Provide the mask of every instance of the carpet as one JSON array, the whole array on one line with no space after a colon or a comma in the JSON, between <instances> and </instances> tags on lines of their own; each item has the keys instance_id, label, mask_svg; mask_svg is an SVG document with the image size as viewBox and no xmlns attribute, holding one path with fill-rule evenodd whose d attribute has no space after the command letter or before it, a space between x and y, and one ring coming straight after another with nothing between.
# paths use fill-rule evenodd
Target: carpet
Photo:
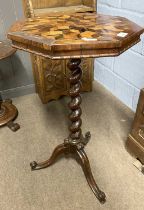
<instances>
[{"instance_id":1,"label":"carpet","mask_svg":"<svg viewBox=\"0 0 144 210\"><path fill-rule=\"evenodd\" d=\"M31 172L29 163L34 160L38 161L48 159L56 145L62 143L64 139L68 136L68 131L67 126L68 122L67 118L68 112L67 104L68 98L64 97L59 100L50 102L46 105L42 104L39 98L36 94L27 95L13 100L19 111L19 115L16 121L22 126L18 132L14 133L6 127L0 128L0 209L3 210L144 210L144 177L133 165L134 158L129 155L125 148L125 143L134 117L134 113L106 90L105 88L94 81L93 92L82 94L83 101L82 105L83 113L82 117L83 123L82 128L84 132L91 131L92 138L85 149L90 161L93 174L98 185L107 195L107 202L103 205L100 204L88 186L82 170L75 160L71 158L61 158L51 167L43 170Z\"/></svg>"}]
</instances>

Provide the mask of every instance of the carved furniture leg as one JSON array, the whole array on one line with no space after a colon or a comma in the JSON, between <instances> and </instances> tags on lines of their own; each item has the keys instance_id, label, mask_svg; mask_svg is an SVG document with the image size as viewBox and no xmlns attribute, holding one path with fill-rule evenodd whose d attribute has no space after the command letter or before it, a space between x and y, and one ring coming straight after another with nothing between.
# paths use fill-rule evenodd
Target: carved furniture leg
<instances>
[{"instance_id":1,"label":"carved furniture leg","mask_svg":"<svg viewBox=\"0 0 144 210\"><path fill-rule=\"evenodd\" d=\"M93 192L97 198L101 203L105 203L106 199L106 197L104 193L104 192L101 191L97 185L93 176L90 165L88 158L84 150L82 149L80 150L76 150L77 155L80 161L80 163L83 169L85 176L90 187Z\"/></svg>"},{"instance_id":2,"label":"carved furniture leg","mask_svg":"<svg viewBox=\"0 0 144 210\"><path fill-rule=\"evenodd\" d=\"M56 160L60 155L65 153L68 148L64 146L66 145L62 144L60 145L58 145L53 152L49 160L39 163L38 163L35 161L31 162L30 165L32 170L38 170L46 168L50 166L55 163Z\"/></svg>"},{"instance_id":3,"label":"carved furniture leg","mask_svg":"<svg viewBox=\"0 0 144 210\"><path fill-rule=\"evenodd\" d=\"M54 163L59 156L59 155L64 154L72 154L78 157L79 162L83 169L85 176L90 187L93 192L97 198L102 204L106 201L106 197L104 193L99 188L96 183L92 174L89 161L87 156L84 150L84 148L89 141L91 137L90 132L86 132L85 137L82 133L81 127L82 123L81 117L82 111L80 105L82 101L80 94L81 85L81 81L82 71L79 65L80 65L81 61L80 59L71 59L68 64L68 68L70 69L71 73L71 75L69 79L70 81L70 87L69 94L71 98L71 100L69 104L68 105L71 111L70 115L69 113L69 118L71 122L71 124L69 128L70 133L68 138L64 140L64 144L57 146L49 160L45 161L41 163L33 162L30 165L32 170L37 170L42 169L48 167Z\"/></svg>"},{"instance_id":4,"label":"carved furniture leg","mask_svg":"<svg viewBox=\"0 0 144 210\"><path fill-rule=\"evenodd\" d=\"M13 122L13 120L17 117L18 113L17 109L16 108L12 103L12 100L8 99L4 101L2 101L2 98L0 93L0 127L6 125L14 132L15 132L20 128L19 124Z\"/></svg>"}]
</instances>

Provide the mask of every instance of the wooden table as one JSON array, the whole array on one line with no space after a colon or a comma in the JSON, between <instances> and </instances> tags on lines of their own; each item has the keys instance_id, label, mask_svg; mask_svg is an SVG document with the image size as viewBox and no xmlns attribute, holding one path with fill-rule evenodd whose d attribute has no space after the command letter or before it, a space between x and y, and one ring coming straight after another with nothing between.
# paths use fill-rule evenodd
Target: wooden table
<instances>
[{"instance_id":1,"label":"wooden table","mask_svg":"<svg viewBox=\"0 0 144 210\"><path fill-rule=\"evenodd\" d=\"M20 128L19 124L13 122L13 120L17 117L18 113L17 108L12 104L12 100L8 99L4 101L3 102L2 97L0 93L0 127L6 125L13 131L15 132L16 131ZM0 60L7 58L14 54L16 51L17 50L11 47L11 42L8 40L2 40L4 41L0 41Z\"/></svg>"},{"instance_id":2,"label":"wooden table","mask_svg":"<svg viewBox=\"0 0 144 210\"><path fill-rule=\"evenodd\" d=\"M69 95L71 100L68 106L70 110L69 119L72 123L69 127L69 136L64 141L64 143L57 146L49 160L42 162L43 163L32 162L31 165L32 170L37 170L48 167L55 162L59 155L63 154L68 154L70 153L76 155L82 167L88 183L95 195L101 203L105 202L106 198L105 194L99 189L93 177L88 158L84 150L84 148L89 141L91 136L89 131L83 136L81 128L82 122L81 117L82 111L80 107L82 100L80 95L81 85L82 69L80 68L81 58L86 57L94 57L117 56L132 46L140 41L140 36L144 31L144 29L132 22L126 19L126 18L103 15L98 15L95 13L78 13L67 15L58 14L40 17L32 18L26 21L19 21L13 25L8 34L8 38L12 39L13 47L42 56L53 59L70 59L68 64L71 74L68 79L70 83Z\"/></svg>"}]
</instances>

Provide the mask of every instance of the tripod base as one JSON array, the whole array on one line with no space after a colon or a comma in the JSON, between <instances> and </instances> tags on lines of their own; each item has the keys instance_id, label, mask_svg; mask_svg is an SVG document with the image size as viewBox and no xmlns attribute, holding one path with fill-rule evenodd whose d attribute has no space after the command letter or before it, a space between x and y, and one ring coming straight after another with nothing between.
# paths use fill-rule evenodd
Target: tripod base
<instances>
[{"instance_id":1,"label":"tripod base","mask_svg":"<svg viewBox=\"0 0 144 210\"><path fill-rule=\"evenodd\" d=\"M52 154L52 155L49 160L40 163L34 162L30 163L31 168L34 172L34 170L38 170L46 168L50 166L56 162L57 158L61 155L66 154L64 155L73 154L75 158L76 156L76 159L81 166L83 170L88 183L91 189L97 198L101 203L105 203L106 199L105 193L101 191L97 185L92 174L92 173L89 161L87 156L84 150L84 148L78 149L77 146L74 146L68 143L65 143L57 146Z\"/></svg>"},{"instance_id":2,"label":"tripod base","mask_svg":"<svg viewBox=\"0 0 144 210\"><path fill-rule=\"evenodd\" d=\"M32 170L37 170L41 169L46 168L52 165L61 154L73 154L76 159L80 164L83 170L88 183L91 189L97 198L101 203L105 203L106 199L105 193L101 191L97 185L92 174L92 173L89 161L87 156L84 150L84 148L89 141L91 137L91 136L90 132L88 132L84 135L82 134L82 130L81 128L82 122L81 118L82 112L80 105L81 105L82 99L80 95L82 71L80 66L81 60L79 59L71 59L68 63L68 67L71 73L69 80L70 84L69 95L71 99L71 100L68 104L70 111L69 117L68 117L71 122L71 124L69 127L69 135L67 139L65 139L64 143L56 147L50 159L41 163L33 162L30 165Z\"/></svg>"},{"instance_id":3,"label":"tripod base","mask_svg":"<svg viewBox=\"0 0 144 210\"><path fill-rule=\"evenodd\" d=\"M8 99L8 100L3 101L1 105L0 114L0 127L6 125L14 132L15 132L20 128L19 124L13 122L13 120L15 120L18 114L17 108L12 104L12 100Z\"/></svg>"}]
</instances>

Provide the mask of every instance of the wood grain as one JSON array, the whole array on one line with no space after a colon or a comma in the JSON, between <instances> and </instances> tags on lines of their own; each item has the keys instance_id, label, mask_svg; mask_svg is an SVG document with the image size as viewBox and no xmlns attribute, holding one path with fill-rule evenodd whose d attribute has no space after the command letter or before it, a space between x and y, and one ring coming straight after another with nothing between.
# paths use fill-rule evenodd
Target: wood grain
<instances>
[{"instance_id":1,"label":"wood grain","mask_svg":"<svg viewBox=\"0 0 144 210\"><path fill-rule=\"evenodd\" d=\"M68 1L50 0L22 0L23 2L24 13L26 17L33 17L39 15L43 15L57 13L61 13L66 14L78 12L88 12L96 11L96 9L97 1L95 0L72 0Z\"/></svg>"},{"instance_id":2,"label":"wood grain","mask_svg":"<svg viewBox=\"0 0 144 210\"><path fill-rule=\"evenodd\" d=\"M121 17L104 15L100 15L95 13L77 13L68 15L64 15L58 14L40 17L31 18L26 21L19 21L13 25L9 33L8 32L8 36L12 41L14 47L34 53L53 59L60 59L74 57L99 57L107 55L117 55L130 47L134 44L139 41L141 35L144 31L141 27L125 18Z\"/></svg>"},{"instance_id":3,"label":"wood grain","mask_svg":"<svg viewBox=\"0 0 144 210\"><path fill-rule=\"evenodd\" d=\"M63 14L67 14L79 12L88 12L95 11L97 10L92 7L87 6L83 5L79 5L77 6L59 7L51 8L35 9L34 10L35 17L36 16L50 14L59 13Z\"/></svg>"},{"instance_id":4,"label":"wood grain","mask_svg":"<svg viewBox=\"0 0 144 210\"><path fill-rule=\"evenodd\" d=\"M62 7L67 6L65 7L70 6L75 6L82 5L83 3L83 1L81 0L69 0L71 1L63 0L51 0L53 1L44 0L38 1L40 0L31 0L34 7L34 9L39 8L54 7Z\"/></svg>"}]
</instances>

